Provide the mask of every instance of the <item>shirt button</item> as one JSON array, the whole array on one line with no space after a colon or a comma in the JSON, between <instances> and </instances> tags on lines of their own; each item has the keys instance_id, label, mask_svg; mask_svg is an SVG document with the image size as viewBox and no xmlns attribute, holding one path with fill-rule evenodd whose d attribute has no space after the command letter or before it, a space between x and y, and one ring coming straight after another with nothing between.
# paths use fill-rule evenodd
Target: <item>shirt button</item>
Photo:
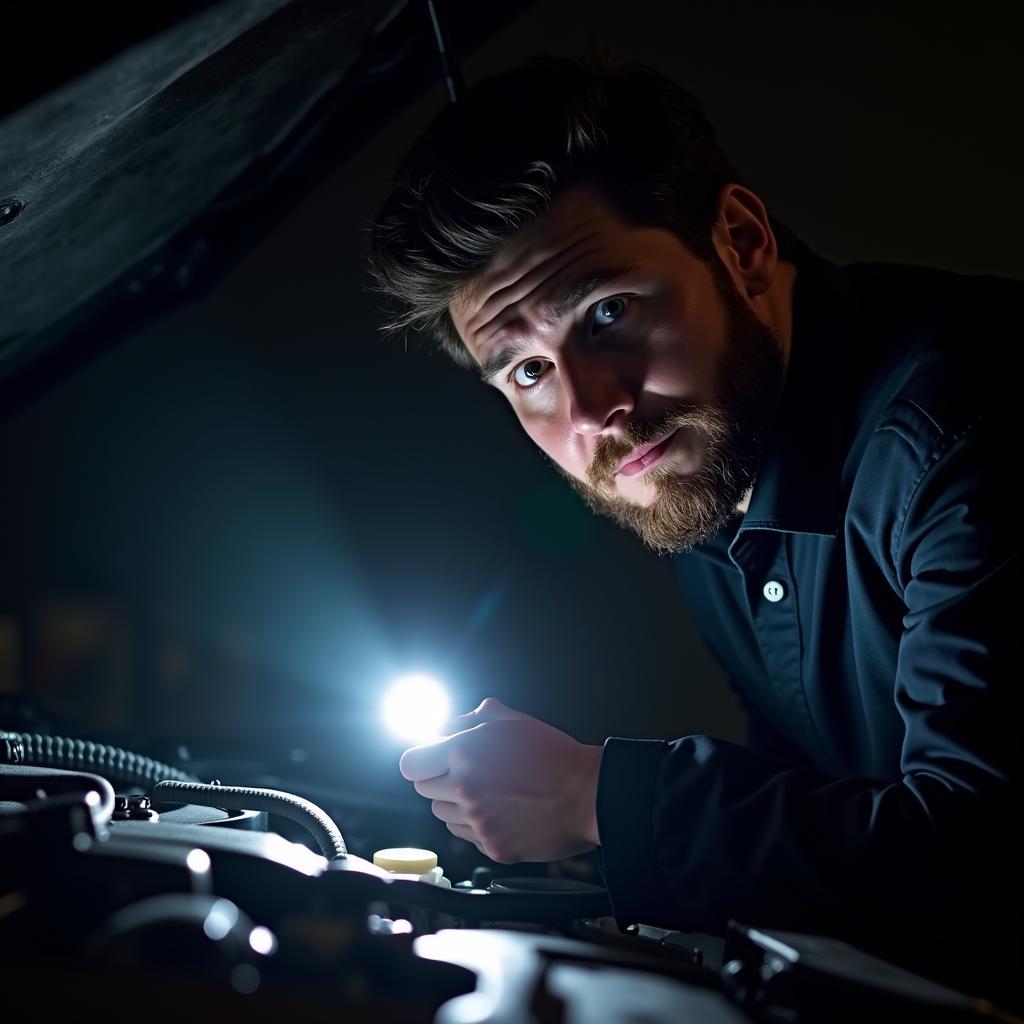
<instances>
[{"instance_id":1,"label":"shirt button","mask_svg":"<svg viewBox=\"0 0 1024 1024\"><path fill-rule=\"evenodd\" d=\"M764 597L773 603L782 600L785 595L785 588L783 584L776 580L770 580L764 585L763 590Z\"/></svg>"}]
</instances>

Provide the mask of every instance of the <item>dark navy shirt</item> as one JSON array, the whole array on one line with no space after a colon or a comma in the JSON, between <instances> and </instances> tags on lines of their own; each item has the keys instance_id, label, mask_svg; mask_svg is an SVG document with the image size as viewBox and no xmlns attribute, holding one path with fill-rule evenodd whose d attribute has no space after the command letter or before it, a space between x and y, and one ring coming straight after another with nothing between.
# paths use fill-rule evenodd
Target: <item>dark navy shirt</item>
<instances>
[{"instance_id":1,"label":"dark navy shirt","mask_svg":"<svg viewBox=\"0 0 1024 1024\"><path fill-rule=\"evenodd\" d=\"M712 538L675 561L684 597L709 648L728 674L750 716L747 746L693 735L667 742L609 738L603 756L597 803L603 866L617 919L721 934L728 920L842 937L965 986L1002 990L1020 957L1007 939L1019 917L1020 717L1020 559L1016 484L1022 462L1017 418L1024 396L1014 376L1024 287L1016 282L907 267L857 266L839 269L803 249L798 252L791 351L783 393L746 514L738 513Z\"/></svg>"}]
</instances>

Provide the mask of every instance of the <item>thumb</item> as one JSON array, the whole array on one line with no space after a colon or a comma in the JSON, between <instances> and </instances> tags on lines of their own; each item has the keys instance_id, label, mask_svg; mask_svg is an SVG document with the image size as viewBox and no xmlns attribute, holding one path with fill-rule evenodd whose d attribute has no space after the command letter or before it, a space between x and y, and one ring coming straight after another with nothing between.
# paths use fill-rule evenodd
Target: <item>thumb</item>
<instances>
[{"instance_id":1,"label":"thumb","mask_svg":"<svg viewBox=\"0 0 1024 1024\"><path fill-rule=\"evenodd\" d=\"M522 713L508 707L496 698L488 697L472 712L457 717L452 720L452 724L458 732L475 727L483 723L505 719L515 719L525 717Z\"/></svg>"}]
</instances>

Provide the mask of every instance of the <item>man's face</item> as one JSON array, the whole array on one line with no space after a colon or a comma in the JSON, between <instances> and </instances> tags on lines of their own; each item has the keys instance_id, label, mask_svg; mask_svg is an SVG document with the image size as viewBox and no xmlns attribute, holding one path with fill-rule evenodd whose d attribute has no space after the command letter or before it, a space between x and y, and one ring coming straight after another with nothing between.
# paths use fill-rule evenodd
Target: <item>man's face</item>
<instances>
[{"instance_id":1,"label":"man's face","mask_svg":"<svg viewBox=\"0 0 1024 1024\"><path fill-rule=\"evenodd\" d=\"M504 392L525 430L594 508L637 532L646 543L660 551L683 551L713 534L734 511L752 483L764 436L781 390L784 368L779 342L773 332L757 318L721 261L702 262L668 229L635 226L621 218L596 190L579 185L560 194L544 216L510 241L489 266L454 298L449 310L464 342L480 366L483 380Z\"/></svg>"}]
</instances>

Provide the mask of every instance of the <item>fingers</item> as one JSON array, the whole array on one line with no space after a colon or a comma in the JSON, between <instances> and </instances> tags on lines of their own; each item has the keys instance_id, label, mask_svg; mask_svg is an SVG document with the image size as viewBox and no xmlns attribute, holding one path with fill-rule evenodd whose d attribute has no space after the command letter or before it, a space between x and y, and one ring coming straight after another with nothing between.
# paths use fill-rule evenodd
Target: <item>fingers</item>
<instances>
[{"instance_id":1,"label":"fingers","mask_svg":"<svg viewBox=\"0 0 1024 1024\"><path fill-rule=\"evenodd\" d=\"M523 717L520 713L510 709L494 698L487 698L472 712L452 720L454 734L434 743L410 748L403 753L399 765L402 775L409 781L419 781L440 776L448 772L452 740L457 740L459 733L476 727L486 722Z\"/></svg>"},{"instance_id":2,"label":"fingers","mask_svg":"<svg viewBox=\"0 0 1024 1024\"><path fill-rule=\"evenodd\" d=\"M488 697L472 712L455 718L452 723L459 731L475 727L485 722L521 717L520 713L508 707L494 697Z\"/></svg>"},{"instance_id":3,"label":"fingers","mask_svg":"<svg viewBox=\"0 0 1024 1024\"><path fill-rule=\"evenodd\" d=\"M465 819L465 813L464 809L454 802L439 800L432 800L432 813L440 820L448 824L460 825L464 825L468 827L468 823Z\"/></svg>"},{"instance_id":4,"label":"fingers","mask_svg":"<svg viewBox=\"0 0 1024 1024\"><path fill-rule=\"evenodd\" d=\"M408 780L414 782L433 778L446 774L449 768L448 759L449 753L448 740L442 740L436 743L410 748L403 753L399 766L402 775Z\"/></svg>"},{"instance_id":5,"label":"fingers","mask_svg":"<svg viewBox=\"0 0 1024 1024\"><path fill-rule=\"evenodd\" d=\"M484 852L480 841L473 829L467 825L455 823L448 823L446 826L451 833L457 837L473 844L480 852Z\"/></svg>"},{"instance_id":6,"label":"fingers","mask_svg":"<svg viewBox=\"0 0 1024 1024\"><path fill-rule=\"evenodd\" d=\"M438 800L455 801L457 795L455 791L456 785L449 774L437 778L414 782L414 788L418 794L429 799Z\"/></svg>"}]
</instances>

